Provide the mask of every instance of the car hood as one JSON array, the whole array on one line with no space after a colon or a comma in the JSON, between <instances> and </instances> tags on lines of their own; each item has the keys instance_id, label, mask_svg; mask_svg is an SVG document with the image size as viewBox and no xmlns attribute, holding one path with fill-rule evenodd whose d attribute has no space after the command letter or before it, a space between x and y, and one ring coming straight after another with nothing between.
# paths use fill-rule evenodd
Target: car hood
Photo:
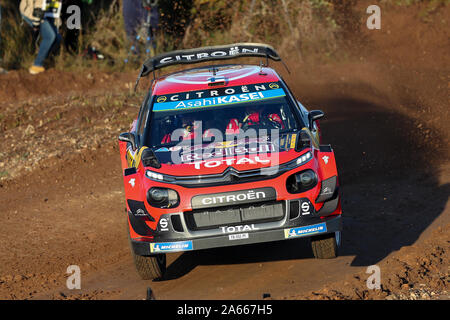
<instances>
[{"instance_id":1,"label":"car hood","mask_svg":"<svg viewBox=\"0 0 450 320\"><path fill-rule=\"evenodd\" d=\"M297 133L289 133L272 140L268 137L250 139L246 138L235 141L228 141L216 143L206 143L194 145L188 144L169 147L163 147L155 149L155 154L161 164L161 169L147 168L153 171L175 176L191 176L223 173L227 168L231 167L238 171L244 171L272 167L288 162L298 157L300 153L294 150L297 138Z\"/></svg>"}]
</instances>

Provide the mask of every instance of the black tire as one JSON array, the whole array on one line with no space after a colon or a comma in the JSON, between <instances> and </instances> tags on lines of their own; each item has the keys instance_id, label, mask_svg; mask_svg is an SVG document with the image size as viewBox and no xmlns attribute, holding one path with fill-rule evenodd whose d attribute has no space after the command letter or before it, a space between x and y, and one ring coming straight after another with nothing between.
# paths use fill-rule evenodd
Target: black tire
<instances>
[{"instance_id":1,"label":"black tire","mask_svg":"<svg viewBox=\"0 0 450 320\"><path fill-rule=\"evenodd\" d=\"M336 240L336 236L335 233L328 234L311 237L310 242L311 240L311 247L315 258L320 259L327 259L336 258L338 255L338 244Z\"/></svg>"},{"instance_id":2,"label":"black tire","mask_svg":"<svg viewBox=\"0 0 450 320\"><path fill-rule=\"evenodd\" d=\"M160 254L149 256L142 256L135 254L135 253L131 244L131 240L130 236L128 222L127 225L127 230L129 243L131 252L136 269L138 273L143 280L150 280L159 279L163 277L166 270L166 254Z\"/></svg>"},{"instance_id":3,"label":"black tire","mask_svg":"<svg viewBox=\"0 0 450 320\"><path fill-rule=\"evenodd\" d=\"M132 253L135 266L138 273L143 280L150 280L159 279L163 277L166 270L166 254L160 254L152 256L144 256L136 255L132 249Z\"/></svg>"}]
</instances>

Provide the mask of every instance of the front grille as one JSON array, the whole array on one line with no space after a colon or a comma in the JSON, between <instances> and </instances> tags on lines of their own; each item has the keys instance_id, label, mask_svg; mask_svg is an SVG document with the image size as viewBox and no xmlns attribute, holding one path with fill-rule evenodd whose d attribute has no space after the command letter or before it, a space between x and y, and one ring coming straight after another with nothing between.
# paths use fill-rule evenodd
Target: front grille
<instances>
[{"instance_id":1,"label":"front grille","mask_svg":"<svg viewBox=\"0 0 450 320\"><path fill-rule=\"evenodd\" d=\"M253 182L275 178L287 171L276 168L256 169L244 171L239 171L229 166L223 173L198 176L189 176L165 177L165 182L173 183L184 187L191 188L225 185L232 184Z\"/></svg>"},{"instance_id":2,"label":"front grille","mask_svg":"<svg viewBox=\"0 0 450 320\"><path fill-rule=\"evenodd\" d=\"M299 202L298 200L291 200L289 206L289 210L290 214L289 217L291 220L296 218L298 217L300 213Z\"/></svg>"},{"instance_id":3,"label":"front grille","mask_svg":"<svg viewBox=\"0 0 450 320\"><path fill-rule=\"evenodd\" d=\"M175 231L180 232L184 232L184 230L181 221L180 215L176 214L170 216L172 224L173 227Z\"/></svg>"},{"instance_id":4,"label":"front grille","mask_svg":"<svg viewBox=\"0 0 450 320\"><path fill-rule=\"evenodd\" d=\"M187 225L190 230L199 230L217 228L221 226L229 226L241 224L278 221L284 218L286 212L285 201L272 201L270 202L266 202L248 205L232 206L216 208L201 209L185 212L184 214Z\"/></svg>"}]
</instances>

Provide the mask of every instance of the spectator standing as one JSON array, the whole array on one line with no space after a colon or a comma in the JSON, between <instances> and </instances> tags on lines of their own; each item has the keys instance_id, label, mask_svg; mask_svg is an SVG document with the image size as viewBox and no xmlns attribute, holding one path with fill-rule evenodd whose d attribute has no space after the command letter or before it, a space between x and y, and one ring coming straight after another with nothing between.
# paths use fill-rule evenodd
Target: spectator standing
<instances>
[{"instance_id":1,"label":"spectator standing","mask_svg":"<svg viewBox=\"0 0 450 320\"><path fill-rule=\"evenodd\" d=\"M60 18L62 5L62 0L22 0L20 4L20 9L23 19L32 27L36 30L39 29L41 41L38 54L33 64L29 69L30 74L37 74L45 71L44 62L47 58L50 52L57 49L61 41L61 36L58 32L58 29L55 22Z\"/></svg>"}]
</instances>

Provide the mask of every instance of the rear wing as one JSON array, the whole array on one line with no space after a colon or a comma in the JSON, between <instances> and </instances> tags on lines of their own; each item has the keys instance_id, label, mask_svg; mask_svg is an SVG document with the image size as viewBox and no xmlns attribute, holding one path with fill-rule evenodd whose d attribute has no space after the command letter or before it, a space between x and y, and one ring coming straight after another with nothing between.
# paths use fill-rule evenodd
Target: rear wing
<instances>
[{"instance_id":1,"label":"rear wing","mask_svg":"<svg viewBox=\"0 0 450 320\"><path fill-rule=\"evenodd\" d=\"M244 57L262 57L276 61L281 61L280 57L273 47L266 44L256 43L237 43L235 44L204 47L192 49L174 51L157 55L145 61L142 67L136 83L136 87L140 78L146 76L156 70L173 65L184 64L193 64L208 61L223 60Z\"/></svg>"}]
</instances>

